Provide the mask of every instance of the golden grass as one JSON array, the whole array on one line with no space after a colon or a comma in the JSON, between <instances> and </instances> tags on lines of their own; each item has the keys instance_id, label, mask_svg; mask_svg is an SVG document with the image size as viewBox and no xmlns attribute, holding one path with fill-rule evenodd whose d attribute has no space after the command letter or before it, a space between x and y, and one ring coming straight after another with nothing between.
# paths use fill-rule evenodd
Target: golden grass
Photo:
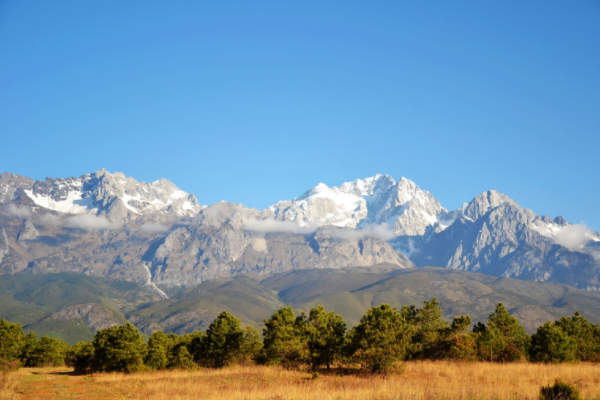
<instances>
[{"instance_id":1,"label":"golden grass","mask_svg":"<svg viewBox=\"0 0 600 400\"><path fill-rule=\"evenodd\" d=\"M555 378L573 382L577 386L584 398L600 399L600 366L591 364L562 365L522 364L501 364L479 363L465 364L442 362L409 362L404 375L387 378L350 375L322 374L318 379L312 379L312 373L283 370L279 368L258 366L225 368L220 370L182 371L168 371L133 374L95 374L91 377L66 375L67 369L25 369L18 372L21 382L17 387L17 398L123 399L173 400L186 399L227 400L233 399L259 400L306 400L310 399L337 400L367 399L371 400L406 399L538 399L540 386L554 382Z\"/></svg>"}]
</instances>

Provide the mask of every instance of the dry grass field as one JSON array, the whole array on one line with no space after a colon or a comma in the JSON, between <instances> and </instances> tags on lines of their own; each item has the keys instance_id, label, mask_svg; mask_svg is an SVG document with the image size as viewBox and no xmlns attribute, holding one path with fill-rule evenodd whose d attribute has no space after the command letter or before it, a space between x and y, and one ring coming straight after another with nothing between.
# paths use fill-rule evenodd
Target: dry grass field
<instances>
[{"instance_id":1,"label":"dry grass field","mask_svg":"<svg viewBox=\"0 0 600 400\"><path fill-rule=\"evenodd\" d=\"M573 382L579 389L584 398L600 399L600 366L591 364L560 365L475 363L467 364L440 362L412 362L407 364L405 373L399 376L388 378L372 376L341 375L334 373L313 379L311 373L284 370L279 368L256 366L227 368L219 370L177 371L131 374L95 374L90 376L74 375L69 368L25 368L12 375L10 379L9 389L0 396L6 399L138 399L161 400L196 399L216 400L243 399L251 400L268 399L276 400L293 399L353 400L358 399L380 400L397 399L538 399L541 385L551 383L557 378Z\"/></svg>"}]
</instances>

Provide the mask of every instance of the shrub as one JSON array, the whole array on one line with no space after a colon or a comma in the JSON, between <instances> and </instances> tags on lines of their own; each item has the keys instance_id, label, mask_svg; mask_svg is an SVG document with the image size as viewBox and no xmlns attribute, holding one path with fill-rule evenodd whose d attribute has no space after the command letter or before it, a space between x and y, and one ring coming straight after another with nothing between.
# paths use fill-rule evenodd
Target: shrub
<instances>
[{"instance_id":1,"label":"shrub","mask_svg":"<svg viewBox=\"0 0 600 400\"><path fill-rule=\"evenodd\" d=\"M415 328L409 324L399 311L387 304L383 304L378 307L372 307L361 319L360 323L349 332L347 345L346 349L351 361L359 364L364 372L379 373L388 373L399 372L402 367L397 363L405 358Z\"/></svg>"},{"instance_id":2,"label":"shrub","mask_svg":"<svg viewBox=\"0 0 600 400\"><path fill-rule=\"evenodd\" d=\"M145 369L143 362L147 349L142 336L137 328L128 322L125 325L106 328L97 332L92 343L94 348L94 355L93 370L103 372L131 372L143 370Z\"/></svg>"},{"instance_id":3,"label":"shrub","mask_svg":"<svg viewBox=\"0 0 600 400\"><path fill-rule=\"evenodd\" d=\"M540 393L540 400L578 400L581 398L578 390L572 384L563 381L559 379L556 379L554 385L542 386Z\"/></svg>"}]
</instances>

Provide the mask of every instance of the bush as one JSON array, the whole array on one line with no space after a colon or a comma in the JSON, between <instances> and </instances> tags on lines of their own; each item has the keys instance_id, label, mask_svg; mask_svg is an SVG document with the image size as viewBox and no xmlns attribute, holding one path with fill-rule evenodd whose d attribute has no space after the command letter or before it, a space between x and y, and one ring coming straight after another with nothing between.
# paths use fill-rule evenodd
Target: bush
<instances>
[{"instance_id":1,"label":"bush","mask_svg":"<svg viewBox=\"0 0 600 400\"><path fill-rule=\"evenodd\" d=\"M542 386L540 393L540 400L578 400L581 398L578 390L571 384L563 381L559 379L556 379L554 385Z\"/></svg>"},{"instance_id":2,"label":"bush","mask_svg":"<svg viewBox=\"0 0 600 400\"><path fill-rule=\"evenodd\" d=\"M387 304L383 304L378 307L372 307L361 319L360 323L349 332L346 350L350 360L360 365L363 372L378 373L386 373L400 372L402 367L397 363L405 358L412 336L415 331L414 326L410 325L399 311Z\"/></svg>"},{"instance_id":3,"label":"bush","mask_svg":"<svg viewBox=\"0 0 600 400\"><path fill-rule=\"evenodd\" d=\"M137 328L128 322L125 325L106 328L97 332L92 343L94 348L94 355L93 370L103 372L132 372L146 369L143 362L147 349L142 336Z\"/></svg>"}]
</instances>

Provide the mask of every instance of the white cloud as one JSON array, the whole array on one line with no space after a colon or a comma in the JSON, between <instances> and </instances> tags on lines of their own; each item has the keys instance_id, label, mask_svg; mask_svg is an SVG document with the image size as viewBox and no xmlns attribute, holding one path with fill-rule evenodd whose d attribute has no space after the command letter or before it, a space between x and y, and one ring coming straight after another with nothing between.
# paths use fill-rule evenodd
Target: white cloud
<instances>
[{"instance_id":1,"label":"white cloud","mask_svg":"<svg viewBox=\"0 0 600 400\"><path fill-rule=\"evenodd\" d=\"M386 222L381 224L373 224L365 226L363 229L350 230L344 229L330 229L326 232L333 237L345 240L350 240L354 241L361 240L368 237L380 239L388 241L394 239L396 236L393 231L389 229L389 226Z\"/></svg>"},{"instance_id":2,"label":"white cloud","mask_svg":"<svg viewBox=\"0 0 600 400\"><path fill-rule=\"evenodd\" d=\"M31 209L27 207L13 204L10 204L7 209L8 213L9 213L20 218L29 218L31 215Z\"/></svg>"},{"instance_id":3,"label":"white cloud","mask_svg":"<svg viewBox=\"0 0 600 400\"><path fill-rule=\"evenodd\" d=\"M79 215L71 217L66 218L66 225L71 227L83 229L95 229L99 230L104 229L115 229L120 228L121 224L111 221L103 216L96 216L88 214L84 215Z\"/></svg>"},{"instance_id":4,"label":"white cloud","mask_svg":"<svg viewBox=\"0 0 600 400\"><path fill-rule=\"evenodd\" d=\"M103 216L97 216L89 214L66 217L56 215L48 213L40 217L40 221L45 225L70 227L88 230L116 229L122 225L111 221Z\"/></svg>"},{"instance_id":5,"label":"white cloud","mask_svg":"<svg viewBox=\"0 0 600 400\"><path fill-rule=\"evenodd\" d=\"M140 227L140 231L146 232L149 233L155 233L164 232L169 230L169 226L161 224L162 223L145 223Z\"/></svg>"},{"instance_id":6,"label":"white cloud","mask_svg":"<svg viewBox=\"0 0 600 400\"><path fill-rule=\"evenodd\" d=\"M254 218L251 218L243 223L242 228L251 231L262 233L284 233L307 234L315 232L318 228L316 225L303 227L294 222L286 221L280 221L270 218L262 220L258 220Z\"/></svg>"},{"instance_id":7,"label":"white cloud","mask_svg":"<svg viewBox=\"0 0 600 400\"><path fill-rule=\"evenodd\" d=\"M588 228L585 224L581 223L582 224L575 224L562 228L554 237L554 241L558 244L567 248L572 251L578 250L595 236L597 235L593 230Z\"/></svg>"}]
</instances>

